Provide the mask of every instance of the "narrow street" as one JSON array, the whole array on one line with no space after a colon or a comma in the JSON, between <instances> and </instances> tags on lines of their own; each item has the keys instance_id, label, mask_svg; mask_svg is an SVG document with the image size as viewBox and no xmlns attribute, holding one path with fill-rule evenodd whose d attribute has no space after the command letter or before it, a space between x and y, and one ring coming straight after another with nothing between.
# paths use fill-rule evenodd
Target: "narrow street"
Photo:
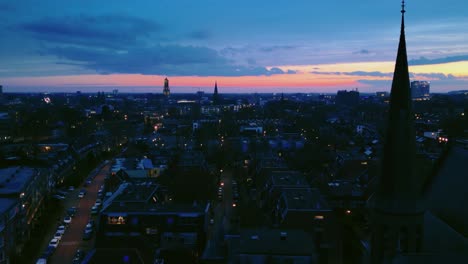
<instances>
[{"instance_id":1,"label":"narrow street","mask_svg":"<svg viewBox=\"0 0 468 264\"><path fill-rule=\"evenodd\" d=\"M91 218L91 208L95 203L100 186L104 184L104 179L108 172L111 165L107 164L98 172L91 184L86 187L79 187L74 191L72 193L74 201L70 206L77 206L77 212L65 232L54 254L51 256L50 263L55 264L71 263L74 255L77 249L83 249L86 251L91 248L94 239L87 241L82 240L84 230L86 225ZM78 191L85 188L87 192L83 198L78 198ZM61 221L63 221L64 214L62 217ZM52 238L48 238L49 241Z\"/></svg>"}]
</instances>

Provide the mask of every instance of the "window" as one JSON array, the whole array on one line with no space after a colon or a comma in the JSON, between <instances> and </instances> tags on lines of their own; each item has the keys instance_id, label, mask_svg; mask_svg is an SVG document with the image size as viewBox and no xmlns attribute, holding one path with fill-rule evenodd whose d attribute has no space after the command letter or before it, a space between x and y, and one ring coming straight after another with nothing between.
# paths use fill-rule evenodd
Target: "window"
<instances>
[{"instance_id":1,"label":"window","mask_svg":"<svg viewBox=\"0 0 468 264\"><path fill-rule=\"evenodd\" d=\"M126 217L122 216L108 216L108 224L115 225L127 224L126 223Z\"/></svg>"}]
</instances>

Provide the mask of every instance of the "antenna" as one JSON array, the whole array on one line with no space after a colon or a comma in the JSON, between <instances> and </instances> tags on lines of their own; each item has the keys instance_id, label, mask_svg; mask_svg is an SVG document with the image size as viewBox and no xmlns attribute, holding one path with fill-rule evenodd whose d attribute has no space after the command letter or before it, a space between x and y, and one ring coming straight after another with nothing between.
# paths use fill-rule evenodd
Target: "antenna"
<instances>
[{"instance_id":1,"label":"antenna","mask_svg":"<svg viewBox=\"0 0 468 264\"><path fill-rule=\"evenodd\" d=\"M402 9L401 12L403 15L406 11L405 10L405 2L406 1L402 0L402 6L401 4Z\"/></svg>"}]
</instances>

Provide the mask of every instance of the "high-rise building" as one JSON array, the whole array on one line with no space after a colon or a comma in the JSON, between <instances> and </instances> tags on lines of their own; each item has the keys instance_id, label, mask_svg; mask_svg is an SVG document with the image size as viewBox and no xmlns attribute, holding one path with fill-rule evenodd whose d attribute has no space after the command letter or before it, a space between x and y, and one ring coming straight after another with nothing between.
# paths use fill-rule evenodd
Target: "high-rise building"
<instances>
[{"instance_id":1,"label":"high-rise building","mask_svg":"<svg viewBox=\"0 0 468 264\"><path fill-rule=\"evenodd\" d=\"M411 84L411 95L413 99L428 99L430 95L430 82L426 81L412 81Z\"/></svg>"},{"instance_id":2,"label":"high-rise building","mask_svg":"<svg viewBox=\"0 0 468 264\"><path fill-rule=\"evenodd\" d=\"M423 204L422 187L415 170L415 154L416 150L411 97L404 24L405 5L402 1L402 11L401 30L398 50L391 90L388 123L383 155L382 170L372 202L371 228L372 232L371 247L371 263L392 263L396 256L400 254L412 254L421 252L423 239L423 223L425 210Z\"/></svg>"},{"instance_id":3,"label":"high-rise building","mask_svg":"<svg viewBox=\"0 0 468 264\"><path fill-rule=\"evenodd\" d=\"M164 83L163 94L168 97L170 95L169 80L166 78L165 77Z\"/></svg>"}]
</instances>

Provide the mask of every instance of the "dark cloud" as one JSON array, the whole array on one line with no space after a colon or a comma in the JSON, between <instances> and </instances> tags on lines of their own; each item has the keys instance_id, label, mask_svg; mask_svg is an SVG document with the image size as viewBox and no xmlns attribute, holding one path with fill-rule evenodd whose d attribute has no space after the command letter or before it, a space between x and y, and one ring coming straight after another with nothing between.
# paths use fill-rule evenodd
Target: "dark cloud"
<instances>
[{"instance_id":1,"label":"dark cloud","mask_svg":"<svg viewBox=\"0 0 468 264\"><path fill-rule=\"evenodd\" d=\"M139 38L146 37L155 32L159 32L161 28L157 23L140 18L121 15L89 16L87 15L79 15L81 16L54 18L44 18L40 20L22 24L18 27L23 30L32 34L37 39L60 44L68 44L107 48L125 48L136 44Z\"/></svg>"},{"instance_id":2,"label":"dark cloud","mask_svg":"<svg viewBox=\"0 0 468 264\"><path fill-rule=\"evenodd\" d=\"M245 66L236 65L226 54L238 52L236 48L227 48L220 52L207 47L176 45L147 44L155 41L155 34L158 34L158 38L161 42L162 29L158 24L141 18L118 15L96 16L81 15L76 17L47 18L29 23L21 24L19 28L31 34L37 39L42 41L38 51L39 55L55 56L60 59L59 63L76 66L102 74L118 73L199 76L247 76L285 74L281 69L277 68L268 69L252 64ZM192 39L205 39L210 37L209 31L196 31L189 34ZM243 50L250 50L248 46Z\"/></svg>"},{"instance_id":3,"label":"dark cloud","mask_svg":"<svg viewBox=\"0 0 468 264\"><path fill-rule=\"evenodd\" d=\"M189 38L199 40L206 40L211 38L211 33L207 31L194 31L189 34Z\"/></svg>"},{"instance_id":4,"label":"dark cloud","mask_svg":"<svg viewBox=\"0 0 468 264\"><path fill-rule=\"evenodd\" d=\"M292 50L296 48L295 46L283 45L276 45L274 46L267 46L259 48L259 51L264 52L272 52L280 50Z\"/></svg>"},{"instance_id":5,"label":"dark cloud","mask_svg":"<svg viewBox=\"0 0 468 264\"><path fill-rule=\"evenodd\" d=\"M450 74L447 75L442 73L412 73L413 76L421 77L425 77L430 78L441 80L453 80L457 78L454 75Z\"/></svg>"},{"instance_id":6,"label":"dark cloud","mask_svg":"<svg viewBox=\"0 0 468 264\"><path fill-rule=\"evenodd\" d=\"M457 56L453 56L441 58L434 59L430 59L423 57L418 58L420 59L413 59L409 61L409 65L424 65L437 64L446 63L463 61L467 61L468 59L468 55L461 55Z\"/></svg>"},{"instance_id":7,"label":"dark cloud","mask_svg":"<svg viewBox=\"0 0 468 264\"><path fill-rule=\"evenodd\" d=\"M288 69L286 73L289 74L296 74L297 72L298 71Z\"/></svg>"},{"instance_id":8,"label":"dark cloud","mask_svg":"<svg viewBox=\"0 0 468 264\"><path fill-rule=\"evenodd\" d=\"M327 72L313 71L309 73L311 73L315 74L330 75L337 75L358 76L362 76L383 77L393 77L393 73L389 72L381 72L377 71L369 72L365 71L343 72ZM420 77L424 77L436 79L440 80L455 79L457 78L454 75L450 74L447 75L442 73L414 73L410 72L410 78Z\"/></svg>"},{"instance_id":9,"label":"dark cloud","mask_svg":"<svg viewBox=\"0 0 468 264\"><path fill-rule=\"evenodd\" d=\"M46 55L54 55L64 60L71 61L73 65L80 65L84 68L93 70L101 74L120 73L149 74L167 75L210 76L250 76L261 75L284 74L284 71L278 68L272 68L270 71L263 67L251 67L232 65L229 60L221 56L213 49L202 47L171 45L166 46L158 45L153 47L137 48L128 49L126 52L98 49L94 49L77 47L56 47L47 49Z\"/></svg>"},{"instance_id":10,"label":"dark cloud","mask_svg":"<svg viewBox=\"0 0 468 264\"><path fill-rule=\"evenodd\" d=\"M359 76L366 76L383 77L389 77L393 76L393 73L387 73L376 71L371 72L361 71L356 71L352 72L345 72L341 73L344 75Z\"/></svg>"},{"instance_id":11,"label":"dark cloud","mask_svg":"<svg viewBox=\"0 0 468 264\"><path fill-rule=\"evenodd\" d=\"M360 54L367 55L371 53L369 50L365 49L362 49L360 50L352 53L355 54Z\"/></svg>"}]
</instances>

